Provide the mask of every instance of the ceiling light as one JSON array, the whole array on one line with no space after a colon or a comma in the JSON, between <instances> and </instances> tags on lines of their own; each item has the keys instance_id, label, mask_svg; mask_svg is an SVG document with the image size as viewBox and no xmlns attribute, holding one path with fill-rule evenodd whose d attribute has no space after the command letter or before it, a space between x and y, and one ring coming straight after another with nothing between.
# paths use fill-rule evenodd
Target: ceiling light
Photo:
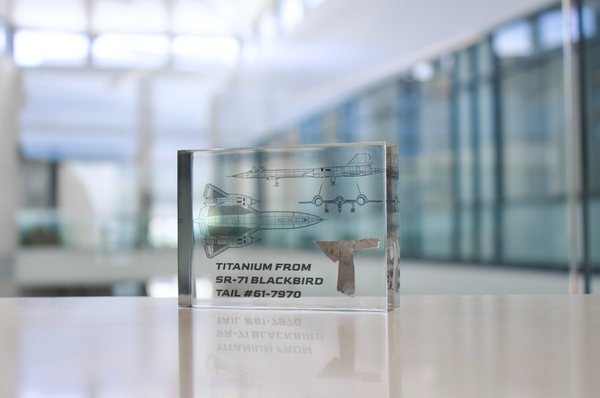
<instances>
[{"instance_id":1,"label":"ceiling light","mask_svg":"<svg viewBox=\"0 0 600 398\"><path fill-rule=\"evenodd\" d=\"M87 60L89 49L89 40L86 35L78 33L61 32L42 30L26 29L22 29L15 32L14 37L14 47L13 54L15 64L19 66L27 66L32 67L43 66L83 66Z\"/></svg>"},{"instance_id":2,"label":"ceiling light","mask_svg":"<svg viewBox=\"0 0 600 398\"><path fill-rule=\"evenodd\" d=\"M235 38L227 36L216 37L204 36L193 36L181 35L174 37L172 45L172 53L176 67L184 69L193 69L209 67L227 67L234 66L238 61L240 50L240 44Z\"/></svg>"},{"instance_id":3,"label":"ceiling light","mask_svg":"<svg viewBox=\"0 0 600 398\"><path fill-rule=\"evenodd\" d=\"M412 74L415 79L422 82L431 80L434 75L434 68L431 62L421 61L414 65L412 69Z\"/></svg>"},{"instance_id":4,"label":"ceiling light","mask_svg":"<svg viewBox=\"0 0 600 398\"><path fill-rule=\"evenodd\" d=\"M95 39L92 45L92 53L95 65L100 67L143 68L155 68L163 66L168 60L169 54L169 40L168 36L159 34L127 34L107 33L99 36Z\"/></svg>"},{"instance_id":5,"label":"ceiling light","mask_svg":"<svg viewBox=\"0 0 600 398\"><path fill-rule=\"evenodd\" d=\"M287 32L291 30L301 23L304 17L304 5L302 0L283 0L280 7L279 17L281 26L284 31Z\"/></svg>"}]
</instances>

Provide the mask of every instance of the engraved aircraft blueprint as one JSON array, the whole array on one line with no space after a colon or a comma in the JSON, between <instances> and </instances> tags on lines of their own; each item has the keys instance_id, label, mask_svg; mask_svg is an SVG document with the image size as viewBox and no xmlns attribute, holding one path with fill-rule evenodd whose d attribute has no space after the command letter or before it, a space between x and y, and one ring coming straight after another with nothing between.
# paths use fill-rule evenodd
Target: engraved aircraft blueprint
<instances>
[{"instance_id":1,"label":"engraved aircraft blueprint","mask_svg":"<svg viewBox=\"0 0 600 398\"><path fill-rule=\"evenodd\" d=\"M359 194L356 199L345 199L343 196L339 195L334 199L328 200L324 200L321 194L322 185L317 195L315 195L311 201L302 201L298 203L303 204L312 204L319 207L325 203L324 212L329 213L328 205L332 204L337 206L339 214L342 210L342 206L345 204L351 204L351 212L355 212L355 204L362 206L366 204L371 202L376 203L381 203L383 200L369 200L366 195L361 192L360 188L357 183Z\"/></svg>"},{"instance_id":2,"label":"engraved aircraft blueprint","mask_svg":"<svg viewBox=\"0 0 600 398\"><path fill-rule=\"evenodd\" d=\"M250 236L259 230L272 229L294 229L308 227L323 221L320 217L307 213L288 211L258 211L250 206L260 202L248 196L237 194L230 194L211 184L207 184L203 193L205 207L200 210L199 217L196 221L199 225L200 231L205 237L204 249L208 258L213 258L229 248L240 248L261 240Z\"/></svg>"},{"instance_id":3,"label":"engraved aircraft blueprint","mask_svg":"<svg viewBox=\"0 0 600 398\"><path fill-rule=\"evenodd\" d=\"M230 176L230 177L252 179L258 179L275 180L275 186L279 185L278 180L286 178L330 178L331 185L335 185L337 177L355 177L368 176L384 172L384 169L374 168L370 153L357 153L346 166L335 166L300 169L267 169L262 166L257 167L253 166L252 170Z\"/></svg>"}]
</instances>

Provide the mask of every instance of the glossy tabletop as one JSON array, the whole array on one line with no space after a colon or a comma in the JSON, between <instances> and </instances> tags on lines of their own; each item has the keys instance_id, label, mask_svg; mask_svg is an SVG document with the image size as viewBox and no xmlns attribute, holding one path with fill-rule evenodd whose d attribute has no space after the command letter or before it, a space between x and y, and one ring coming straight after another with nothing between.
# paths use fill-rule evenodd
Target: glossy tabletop
<instances>
[{"instance_id":1,"label":"glossy tabletop","mask_svg":"<svg viewBox=\"0 0 600 398\"><path fill-rule=\"evenodd\" d=\"M600 397L600 296L402 296L400 308L387 314L375 313L281 311L234 311L178 309L174 299L128 298L40 298L0 299L0 397L283 397L287 398L316 397Z\"/></svg>"}]
</instances>

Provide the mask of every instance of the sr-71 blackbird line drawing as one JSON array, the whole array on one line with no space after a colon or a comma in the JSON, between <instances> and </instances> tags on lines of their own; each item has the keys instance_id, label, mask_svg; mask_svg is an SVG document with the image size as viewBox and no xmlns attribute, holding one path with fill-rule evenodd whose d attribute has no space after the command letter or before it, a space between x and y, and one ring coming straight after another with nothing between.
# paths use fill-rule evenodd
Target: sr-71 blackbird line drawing
<instances>
[{"instance_id":1,"label":"sr-71 blackbird line drawing","mask_svg":"<svg viewBox=\"0 0 600 398\"><path fill-rule=\"evenodd\" d=\"M337 205L338 209L338 213L341 213L343 205L349 203L352 205L351 212L355 212L355 204L362 206L369 202L380 203L383 201L381 200L368 200L367 196L361 193L358 183L357 185L359 193L356 199L346 199L340 195L332 200L324 200L321 194L322 185L317 195L315 195L311 201L303 201L298 203L303 204L309 204L311 203L319 208L323 204L325 204L324 211L325 213L329 213L328 205L333 204Z\"/></svg>"},{"instance_id":2,"label":"sr-71 blackbird line drawing","mask_svg":"<svg viewBox=\"0 0 600 398\"><path fill-rule=\"evenodd\" d=\"M237 194L230 194L211 184L207 184L203 193L205 207L200 210L197 221L201 232L205 237L204 248L208 258L213 258L229 248L240 248L261 240L250 236L259 230L272 229L296 229L311 226L324 220L320 217L307 213L288 211L258 211L250 206L260 202L248 196Z\"/></svg>"},{"instance_id":3,"label":"sr-71 blackbird line drawing","mask_svg":"<svg viewBox=\"0 0 600 398\"><path fill-rule=\"evenodd\" d=\"M275 186L279 186L278 179L289 178L331 178L331 185L335 185L337 177L354 177L367 176L382 173L385 169L376 168L372 167L373 162L369 153L357 153L346 166L338 166L322 167L303 169L267 169L262 166L257 167L253 165L252 170L230 176L231 177L253 179L260 179L275 180Z\"/></svg>"}]
</instances>

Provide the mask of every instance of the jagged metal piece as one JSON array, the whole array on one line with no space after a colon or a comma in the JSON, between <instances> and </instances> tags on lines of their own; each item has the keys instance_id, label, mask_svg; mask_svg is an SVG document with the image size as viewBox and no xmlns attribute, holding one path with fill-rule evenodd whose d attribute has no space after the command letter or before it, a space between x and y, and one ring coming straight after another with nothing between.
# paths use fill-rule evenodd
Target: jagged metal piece
<instances>
[{"instance_id":1,"label":"jagged metal piece","mask_svg":"<svg viewBox=\"0 0 600 398\"><path fill-rule=\"evenodd\" d=\"M380 238L367 238L367 239L343 241L314 241L333 262L339 262L338 273L337 291L349 296L354 297L355 291L355 279L354 252L355 250L379 248Z\"/></svg>"}]
</instances>

